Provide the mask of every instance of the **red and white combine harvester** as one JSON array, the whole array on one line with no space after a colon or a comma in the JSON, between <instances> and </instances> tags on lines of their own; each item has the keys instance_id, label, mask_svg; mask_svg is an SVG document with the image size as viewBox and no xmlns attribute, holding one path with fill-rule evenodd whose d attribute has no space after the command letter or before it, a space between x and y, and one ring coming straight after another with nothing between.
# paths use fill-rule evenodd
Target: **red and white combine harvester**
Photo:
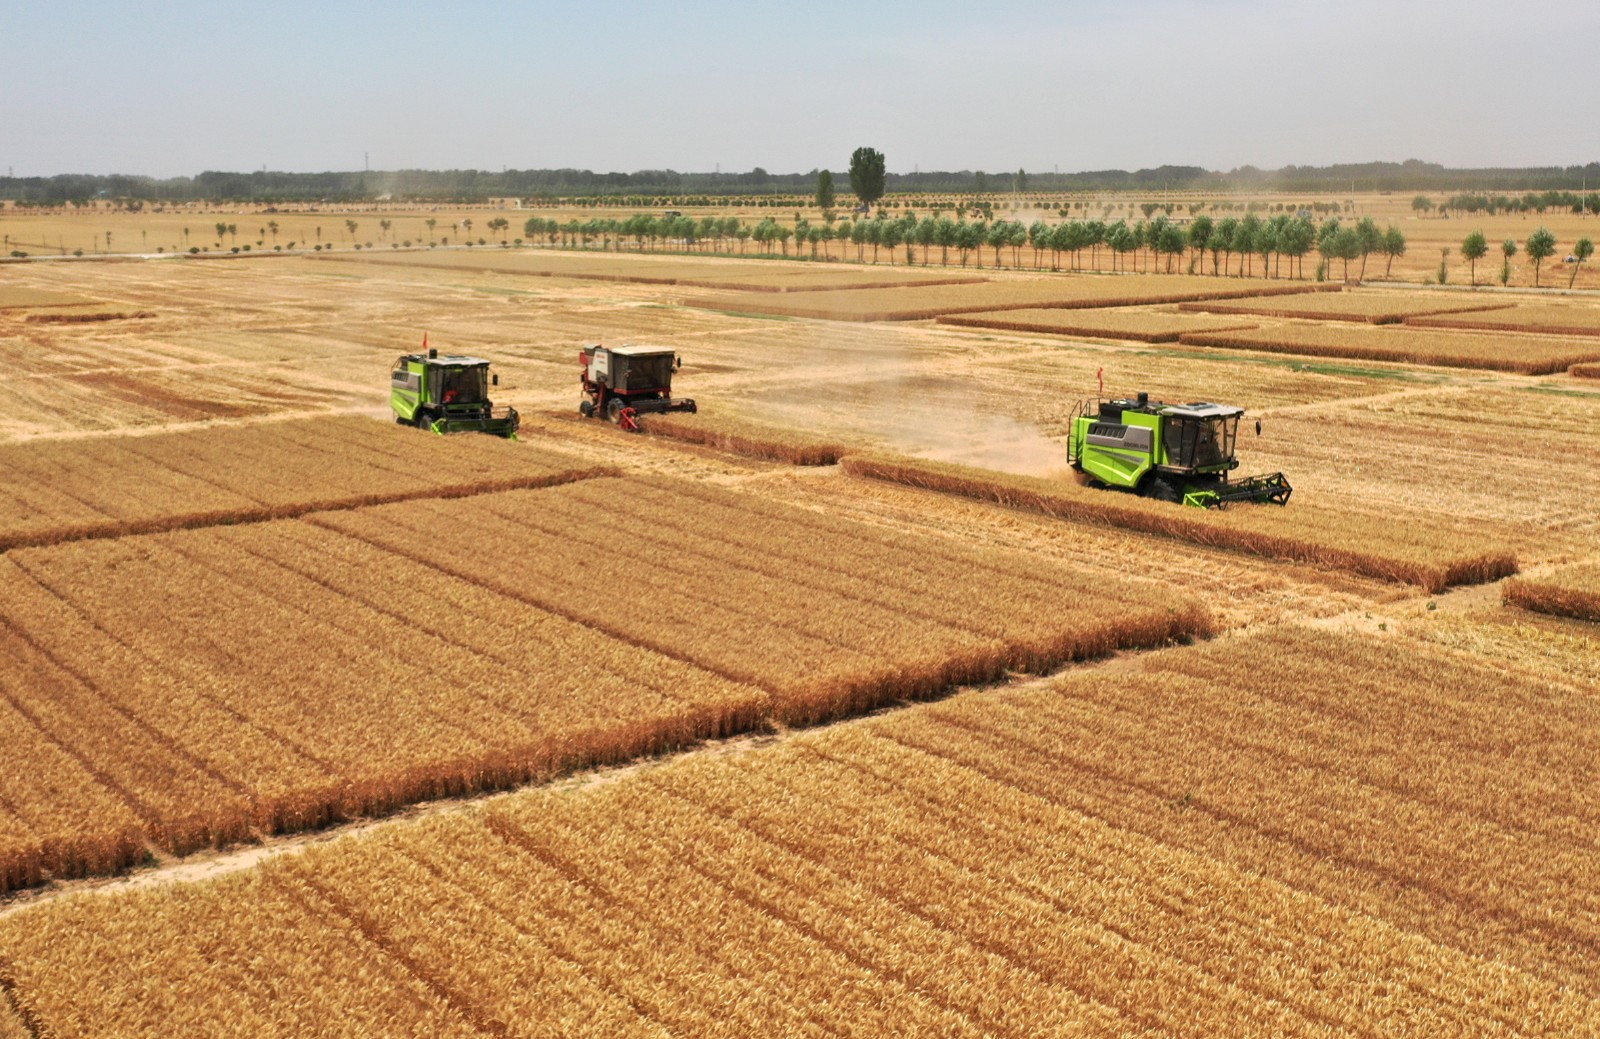
<instances>
[{"instance_id":1,"label":"red and white combine harvester","mask_svg":"<svg viewBox=\"0 0 1600 1039\"><path fill-rule=\"evenodd\" d=\"M682 364L672 349L643 346L606 347L596 345L580 349L582 398L578 409L584 417L601 416L629 431L638 431L638 415L676 411L696 412L695 400L684 398L674 399L671 394L672 375Z\"/></svg>"}]
</instances>

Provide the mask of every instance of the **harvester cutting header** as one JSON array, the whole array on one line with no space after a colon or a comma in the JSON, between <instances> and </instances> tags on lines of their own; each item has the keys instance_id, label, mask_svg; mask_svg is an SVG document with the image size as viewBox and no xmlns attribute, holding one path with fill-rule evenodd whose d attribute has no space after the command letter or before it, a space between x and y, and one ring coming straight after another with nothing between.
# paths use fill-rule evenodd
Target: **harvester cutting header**
<instances>
[{"instance_id":1,"label":"harvester cutting header","mask_svg":"<svg viewBox=\"0 0 1600 1039\"><path fill-rule=\"evenodd\" d=\"M1241 501L1286 504L1293 490L1282 472L1230 481L1230 475L1239 465L1234 453L1242 408L1203 402L1175 406L1152 400L1143 391L1134 398L1082 401L1072 414L1068 460L1074 469L1086 475L1092 485L1130 490L1152 499L1216 509Z\"/></svg>"}]
</instances>

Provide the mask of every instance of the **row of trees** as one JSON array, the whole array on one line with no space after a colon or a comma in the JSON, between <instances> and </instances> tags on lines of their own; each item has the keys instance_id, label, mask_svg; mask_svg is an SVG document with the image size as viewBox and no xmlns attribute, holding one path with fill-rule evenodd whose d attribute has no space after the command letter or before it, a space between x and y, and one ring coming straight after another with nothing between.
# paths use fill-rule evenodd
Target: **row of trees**
<instances>
[{"instance_id":1,"label":"row of trees","mask_svg":"<svg viewBox=\"0 0 1600 1039\"><path fill-rule=\"evenodd\" d=\"M766 252L788 254L791 240L798 256L806 247L814 258L827 243L838 241L855 247L858 260L877 262L886 250L891 262L902 247L906 262L928 264L935 247L941 264L949 264L952 250L963 267L973 261L982 267L986 249L992 251L994 265L1021 266L1022 249L1031 250L1034 267L1043 267L1048 253L1051 268L1086 269L1101 269L1102 249L1113 271L1157 270L1205 273L1207 258L1212 274L1254 275L1259 262L1262 277L1279 277L1284 259L1289 261L1288 277L1304 277L1303 257L1316 250L1323 262L1316 275L1324 278L1332 261L1341 261L1346 280L1351 262L1359 262L1356 279L1364 277L1368 257L1375 253L1387 257L1387 267L1406 251L1406 237L1396 228L1379 229L1369 218L1345 225L1335 216L1318 225L1308 217L1282 213L1265 220L1255 214L1218 220L1200 215L1183 226L1160 214L1147 221L1064 221L1060 223L955 219L937 212L922 218L910 211L892 219L883 214L871 219L813 222L797 214L792 225L767 217L751 225L735 217L636 214L625 219L597 218L564 221L532 216L523 226L526 239L573 247L710 250L723 252L731 241L742 255L752 240Z\"/></svg>"},{"instance_id":2,"label":"row of trees","mask_svg":"<svg viewBox=\"0 0 1600 1039\"><path fill-rule=\"evenodd\" d=\"M1542 263L1557 252L1557 239L1551 231L1542 226L1527 238L1523 246L1525 253L1534 265L1534 285L1538 287ZM1471 270L1471 284L1476 285L1476 262L1488 254L1489 246L1486 236L1480 231L1475 231L1465 237L1460 247L1460 255L1469 262ZM1581 237L1574 244L1572 255L1573 263L1568 289L1572 287L1581 264L1593 255L1595 245L1589 237ZM1516 240L1508 238L1500 246L1503 258L1500 280L1503 286L1509 282L1511 261L1516 255L1518 248ZM1446 280L1446 262L1449 251L1447 247L1442 256L1438 279L1441 284Z\"/></svg>"},{"instance_id":3,"label":"row of trees","mask_svg":"<svg viewBox=\"0 0 1600 1039\"><path fill-rule=\"evenodd\" d=\"M1456 194L1436 204L1428 195L1417 195L1412 202L1412 209L1421 216L1436 211L1442 215L1453 213L1459 215L1536 213L1541 215L1549 211L1568 211L1579 216L1600 214L1600 192L1579 193L1570 191L1547 190L1540 192L1527 192L1521 195Z\"/></svg>"}]
</instances>

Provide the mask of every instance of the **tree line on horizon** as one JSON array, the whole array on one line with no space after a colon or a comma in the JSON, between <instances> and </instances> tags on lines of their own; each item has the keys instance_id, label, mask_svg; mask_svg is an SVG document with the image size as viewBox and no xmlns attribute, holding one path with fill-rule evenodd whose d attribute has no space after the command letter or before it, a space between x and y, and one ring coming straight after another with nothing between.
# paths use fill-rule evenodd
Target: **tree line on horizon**
<instances>
[{"instance_id":1,"label":"tree line on horizon","mask_svg":"<svg viewBox=\"0 0 1600 1039\"><path fill-rule=\"evenodd\" d=\"M566 169L482 171L472 170L327 171L311 173L206 171L191 177L158 178L133 175L64 174L46 177L0 177L0 197L19 202L52 205L103 198L175 202L371 201L381 196L438 201L478 201L498 197L528 198L698 195L751 196L771 194L810 196L820 171L775 174L758 167L743 173L642 170L629 173ZM1315 167L1293 165L1269 171L1247 166L1221 173L1194 166L1169 165L1146 169L1024 173L1025 189L1038 193L1194 191L1328 193L1332 192L1417 191L1473 193L1519 185L1537 192L1582 190L1600 180L1600 161L1581 166L1468 169L1410 160ZM1024 190L1015 174L989 174L982 170L885 172L884 193L993 193Z\"/></svg>"}]
</instances>

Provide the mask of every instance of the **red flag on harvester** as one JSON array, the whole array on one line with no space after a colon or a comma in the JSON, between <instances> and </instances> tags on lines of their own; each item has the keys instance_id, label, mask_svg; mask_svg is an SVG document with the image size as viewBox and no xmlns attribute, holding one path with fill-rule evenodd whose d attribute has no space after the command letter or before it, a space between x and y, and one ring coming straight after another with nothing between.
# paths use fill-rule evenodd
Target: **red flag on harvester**
<instances>
[{"instance_id":1,"label":"red flag on harvester","mask_svg":"<svg viewBox=\"0 0 1600 1039\"><path fill-rule=\"evenodd\" d=\"M425 350L427 349L428 341L427 333L425 330L424 333L422 343L422 349Z\"/></svg>"},{"instance_id":2,"label":"red flag on harvester","mask_svg":"<svg viewBox=\"0 0 1600 1039\"><path fill-rule=\"evenodd\" d=\"M1103 366L1097 370L1097 378L1099 382L1099 388L1098 392L1101 397L1104 393Z\"/></svg>"}]
</instances>

